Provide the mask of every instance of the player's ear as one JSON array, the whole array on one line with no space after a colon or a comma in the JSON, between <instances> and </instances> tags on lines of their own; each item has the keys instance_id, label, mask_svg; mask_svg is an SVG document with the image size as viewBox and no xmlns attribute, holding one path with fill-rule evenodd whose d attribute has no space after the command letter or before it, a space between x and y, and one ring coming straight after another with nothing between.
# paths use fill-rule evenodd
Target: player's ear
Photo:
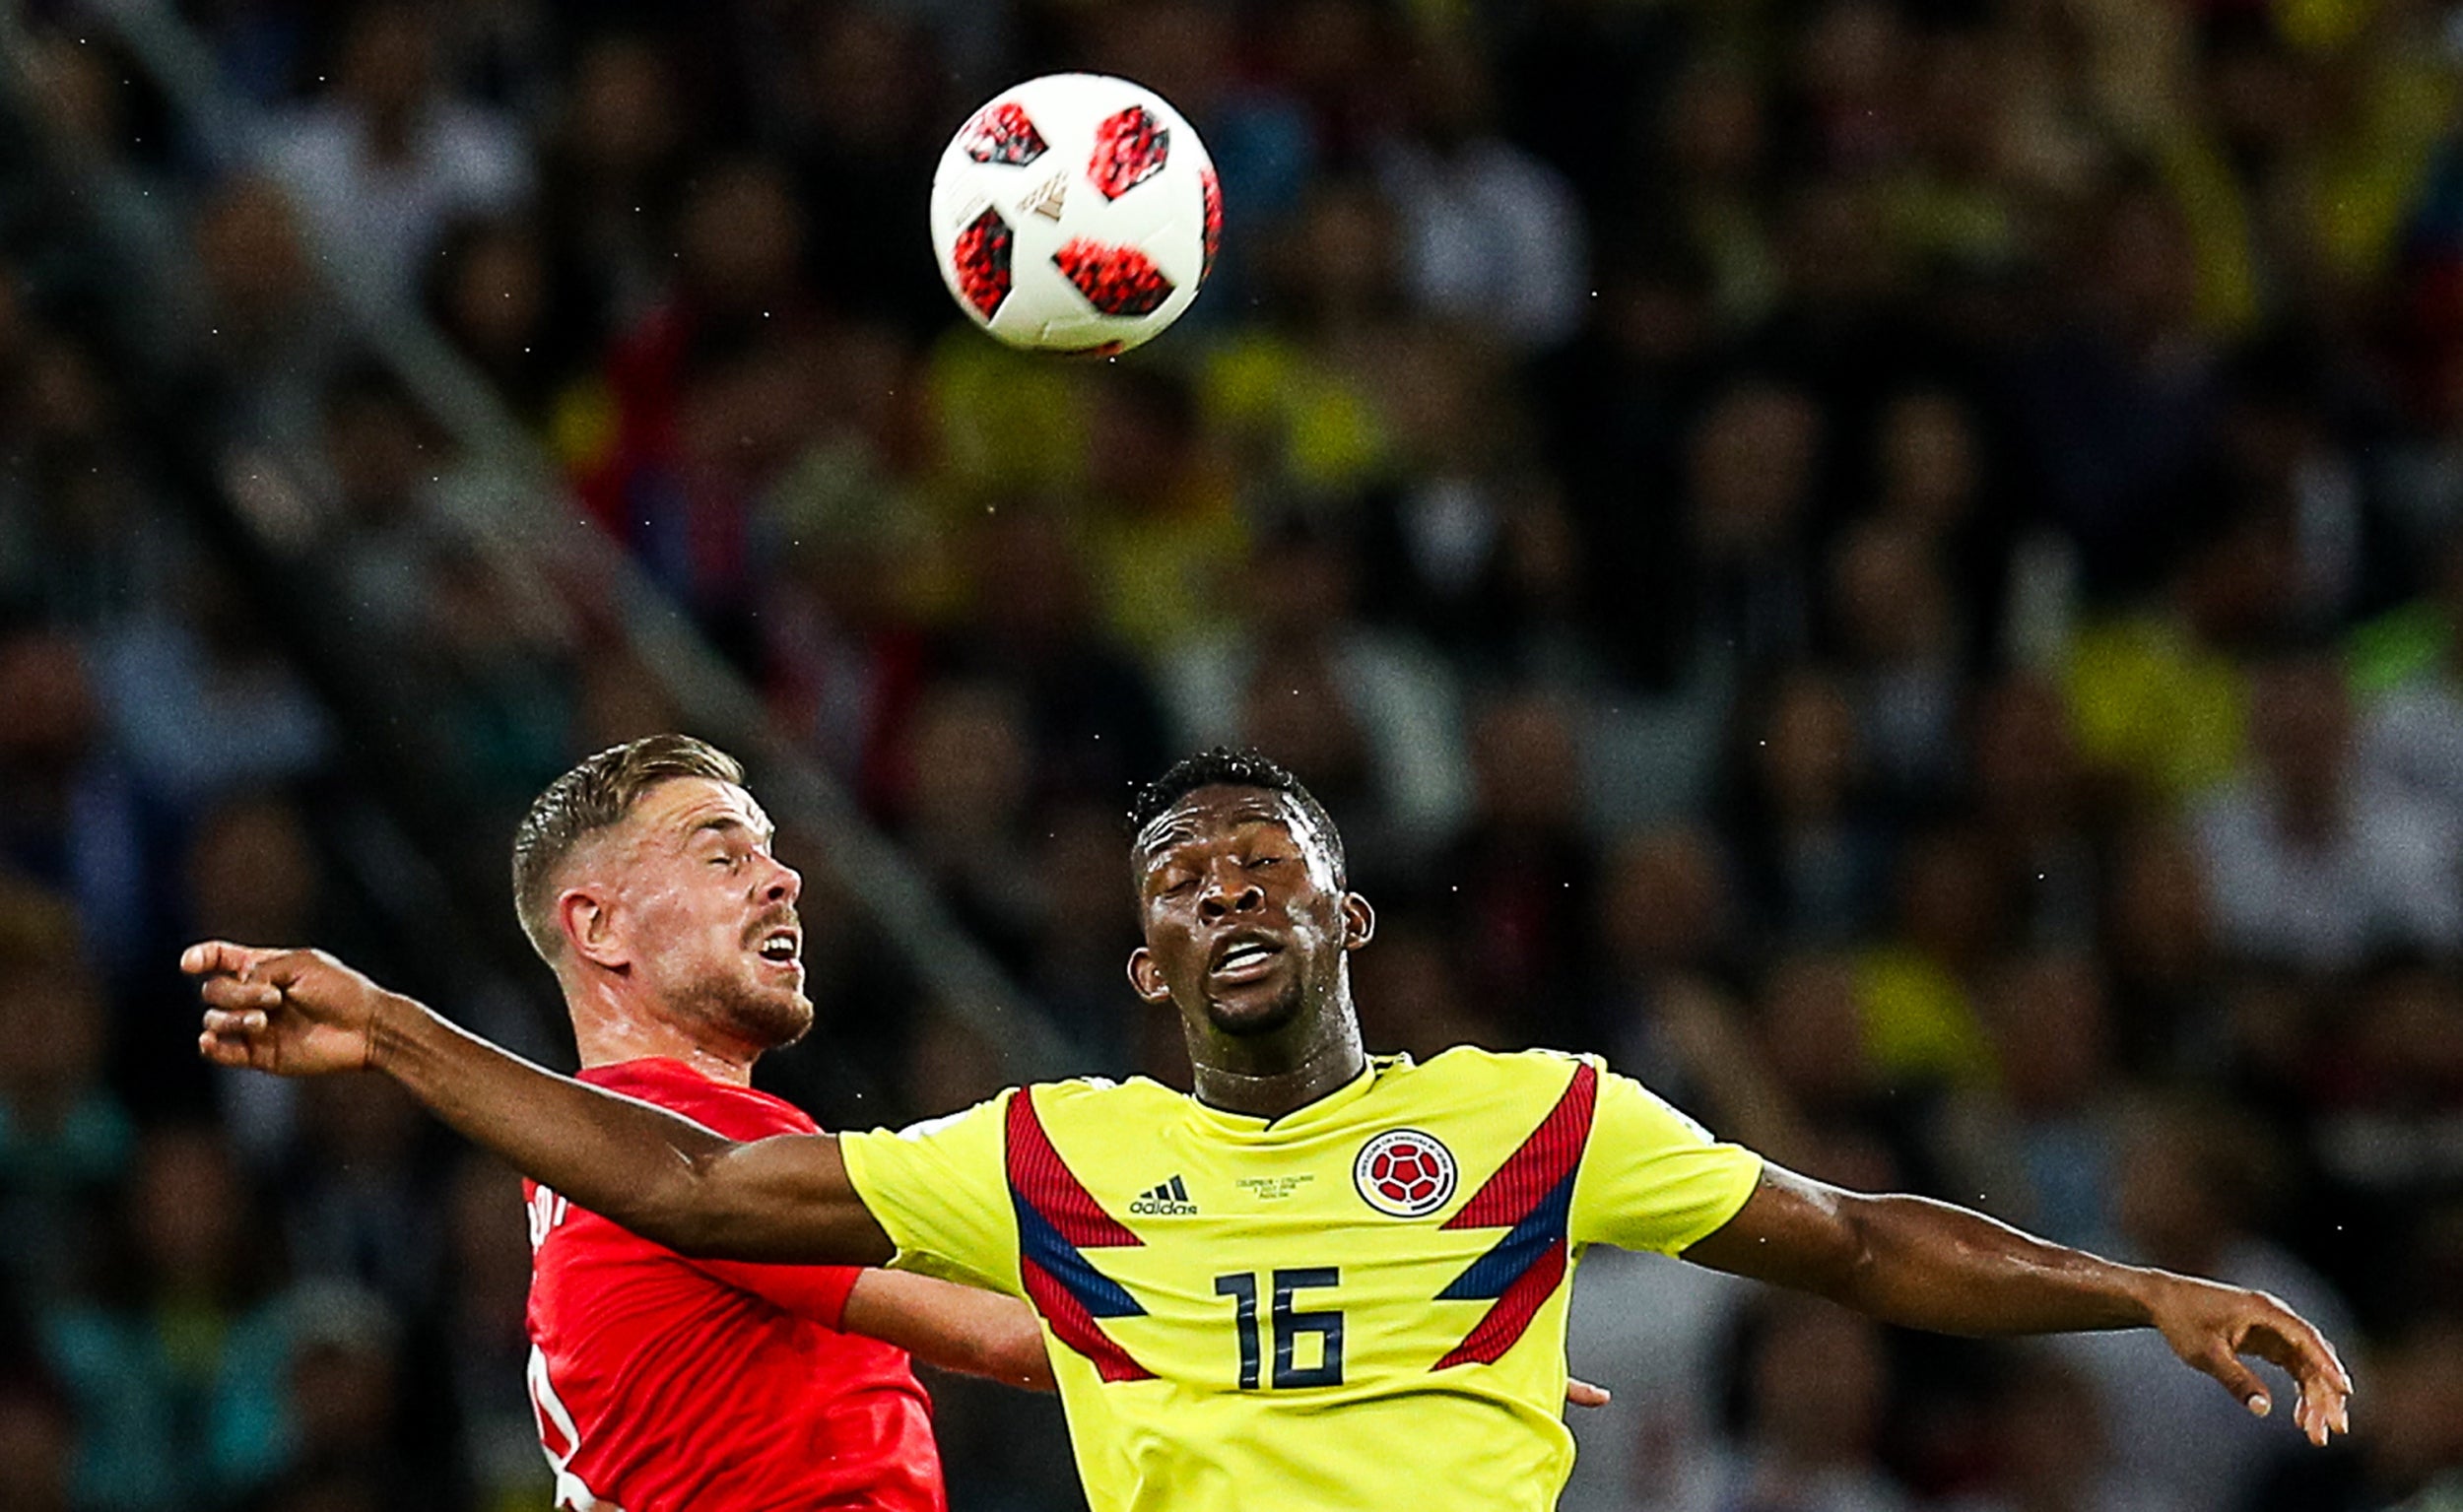
<instances>
[{"instance_id":1,"label":"player's ear","mask_svg":"<svg viewBox=\"0 0 2463 1512\"><path fill-rule=\"evenodd\" d=\"M1345 892L1342 908L1344 927L1343 947L1347 951L1356 951L1372 940L1375 927L1375 915L1372 907L1363 895L1357 892Z\"/></svg>"},{"instance_id":2,"label":"player's ear","mask_svg":"<svg viewBox=\"0 0 2463 1512\"><path fill-rule=\"evenodd\" d=\"M574 887L560 893L557 900L558 918L572 955L612 969L628 963L628 956L618 943L610 902L592 889Z\"/></svg>"},{"instance_id":3,"label":"player's ear","mask_svg":"<svg viewBox=\"0 0 2463 1512\"><path fill-rule=\"evenodd\" d=\"M1170 994L1160 965L1148 948L1141 946L1133 950L1127 960L1126 973L1133 990L1143 1001L1155 1006L1163 1006L1170 1003Z\"/></svg>"}]
</instances>

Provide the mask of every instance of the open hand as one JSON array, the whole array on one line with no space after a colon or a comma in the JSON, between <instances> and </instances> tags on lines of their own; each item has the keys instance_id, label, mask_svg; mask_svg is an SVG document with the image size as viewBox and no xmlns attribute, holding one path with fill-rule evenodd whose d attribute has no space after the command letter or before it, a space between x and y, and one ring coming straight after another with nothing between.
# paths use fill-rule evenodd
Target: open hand
<instances>
[{"instance_id":1,"label":"open hand","mask_svg":"<svg viewBox=\"0 0 2463 1512\"><path fill-rule=\"evenodd\" d=\"M2332 1432L2349 1432L2348 1401L2353 1383L2332 1346L2316 1328L2271 1294L2174 1276L2153 1300L2153 1321L2181 1360L2217 1379L2256 1415L2267 1416L2273 1406L2263 1381L2240 1357L2251 1354L2280 1366L2295 1379L2298 1392L2294 1420L2314 1445L2324 1446Z\"/></svg>"},{"instance_id":2,"label":"open hand","mask_svg":"<svg viewBox=\"0 0 2463 1512\"><path fill-rule=\"evenodd\" d=\"M216 940L191 946L181 954L181 970L199 980L199 994L205 1005L199 1052L213 1063L299 1078L366 1068L372 1063L374 1017L387 994L366 977L322 952L253 948Z\"/></svg>"}]
</instances>

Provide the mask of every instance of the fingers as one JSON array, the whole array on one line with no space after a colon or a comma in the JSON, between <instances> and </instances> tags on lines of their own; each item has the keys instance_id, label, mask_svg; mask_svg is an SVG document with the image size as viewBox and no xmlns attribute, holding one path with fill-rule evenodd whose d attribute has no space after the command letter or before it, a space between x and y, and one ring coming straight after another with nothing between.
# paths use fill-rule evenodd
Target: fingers
<instances>
[{"instance_id":1,"label":"fingers","mask_svg":"<svg viewBox=\"0 0 2463 1512\"><path fill-rule=\"evenodd\" d=\"M1608 1406L1612 1399L1611 1393L1607 1389L1576 1378L1568 1378L1565 1395L1567 1404L1571 1406L1592 1409Z\"/></svg>"},{"instance_id":2,"label":"fingers","mask_svg":"<svg viewBox=\"0 0 2463 1512\"><path fill-rule=\"evenodd\" d=\"M215 1065L235 1068L269 1068L273 1052L265 1033L269 1021L266 1015L258 1011L234 1012L208 1010L198 1041L200 1054Z\"/></svg>"},{"instance_id":3,"label":"fingers","mask_svg":"<svg viewBox=\"0 0 2463 1512\"><path fill-rule=\"evenodd\" d=\"M280 953L268 949L247 947L226 941L214 940L191 945L182 953L179 966L183 972L193 976L243 975L263 960Z\"/></svg>"},{"instance_id":4,"label":"fingers","mask_svg":"<svg viewBox=\"0 0 2463 1512\"><path fill-rule=\"evenodd\" d=\"M247 1069L254 1063L251 1042L244 1037L218 1033L210 1029L199 1035L199 1051L202 1057L217 1065L236 1069Z\"/></svg>"},{"instance_id":5,"label":"fingers","mask_svg":"<svg viewBox=\"0 0 2463 1512\"><path fill-rule=\"evenodd\" d=\"M2268 1416L2272 1408L2271 1397L2261 1379L2237 1357L2229 1342L2219 1339L2193 1363L2218 1380L2255 1416Z\"/></svg>"},{"instance_id":6,"label":"fingers","mask_svg":"<svg viewBox=\"0 0 2463 1512\"><path fill-rule=\"evenodd\" d=\"M253 1011L261 1017L282 1004L282 990L268 983L248 981L229 976L211 976L199 985L199 997L210 1009L235 1013Z\"/></svg>"},{"instance_id":7,"label":"fingers","mask_svg":"<svg viewBox=\"0 0 2463 1512\"><path fill-rule=\"evenodd\" d=\"M2280 1366L2293 1376L2299 1390L2295 1421L2313 1444L2323 1446L2332 1432L2349 1432L2348 1400L2353 1388L2350 1376L2331 1343L2318 1329L2271 1295L2260 1294L2267 1313L2250 1326L2240 1348Z\"/></svg>"},{"instance_id":8,"label":"fingers","mask_svg":"<svg viewBox=\"0 0 2463 1512\"><path fill-rule=\"evenodd\" d=\"M2272 1297L2255 1297L2263 1310L2255 1316L2244 1315L2190 1362L2222 1383L2257 1416L2270 1415L2273 1400L2262 1380L2238 1357L2245 1352L2278 1365L2293 1376L2297 1390L2293 1422L2313 1445L2323 1447L2335 1432L2349 1432L2348 1401L2352 1388L2350 1377L2329 1342L2316 1329Z\"/></svg>"},{"instance_id":9,"label":"fingers","mask_svg":"<svg viewBox=\"0 0 2463 1512\"><path fill-rule=\"evenodd\" d=\"M269 982L249 979L249 974L278 953L244 947L221 940L194 944L181 953L182 972L202 978L198 985L199 997L206 1006L198 1042L199 1054L214 1065L241 1069L271 1065L271 1049L261 1037L269 1029L271 1013L282 1004L282 990Z\"/></svg>"}]
</instances>

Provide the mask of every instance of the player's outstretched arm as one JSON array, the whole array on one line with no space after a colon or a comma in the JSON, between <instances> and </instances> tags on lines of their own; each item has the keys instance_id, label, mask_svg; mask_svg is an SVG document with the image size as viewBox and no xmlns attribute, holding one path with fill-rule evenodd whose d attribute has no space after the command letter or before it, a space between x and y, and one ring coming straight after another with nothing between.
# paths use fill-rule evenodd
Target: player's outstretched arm
<instances>
[{"instance_id":1,"label":"player's outstretched arm","mask_svg":"<svg viewBox=\"0 0 2463 1512\"><path fill-rule=\"evenodd\" d=\"M1037 1391L1057 1389L1035 1313L1022 1300L920 1275L883 1270L861 1271L843 1304L840 1327L897 1346L924 1363Z\"/></svg>"},{"instance_id":2,"label":"player's outstretched arm","mask_svg":"<svg viewBox=\"0 0 2463 1512\"><path fill-rule=\"evenodd\" d=\"M879 1265L894 1248L848 1181L834 1137L797 1135L735 1143L660 1108L554 1075L458 1028L412 999L390 992L322 952L265 950L212 941L190 947L180 960L206 1004L199 1052L217 1064L296 1077L371 1068L393 1077L448 1125L573 1202L679 1253L740 1260Z\"/></svg>"},{"instance_id":3,"label":"player's outstretched arm","mask_svg":"<svg viewBox=\"0 0 2463 1512\"><path fill-rule=\"evenodd\" d=\"M1934 1331L1974 1335L2027 1334L2155 1327L2184 1362L2216 1378L2256 1415L2272 1411L2265 1385L2240 1357L2253 1354L2285 1368L2298 1385L2296 1421L2312 1442L2323 1446L2331 1432L2348 1432L2349 1377L2330 1343L2313 1326L2270 1295L2154 1269L2128 1266L2040 1240L1968 1210L1919 1197L1849 1193L1770 1164L1753 1196L1728 1223L1683 1252L1690 1262L1821 1294L1885 1321Z\"/></svg>"}]
</instances>

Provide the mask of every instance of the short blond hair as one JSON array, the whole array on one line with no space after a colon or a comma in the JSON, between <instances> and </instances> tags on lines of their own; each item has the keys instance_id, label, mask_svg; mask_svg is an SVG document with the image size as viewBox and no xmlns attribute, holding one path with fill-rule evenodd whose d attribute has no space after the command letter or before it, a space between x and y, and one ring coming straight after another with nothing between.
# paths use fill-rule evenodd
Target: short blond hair
<instances>
[{"instance_id":1,"label":"short blond hair","mask_svg":"<svg viewBox=\"0 0 2463 1512\"><path fill-rule=\"evenodd\" d=\"M737 758L697 738L669 733L647 736L595 754L550 783L536 798L516 829L510 855L516 914L533 948L553 966L561 959L565 941L554 910L557 878L566 861L587 836L622 822L645 793L667 780L697 777L742 787L746 772Z\"/></svg>"}]
</instances>

